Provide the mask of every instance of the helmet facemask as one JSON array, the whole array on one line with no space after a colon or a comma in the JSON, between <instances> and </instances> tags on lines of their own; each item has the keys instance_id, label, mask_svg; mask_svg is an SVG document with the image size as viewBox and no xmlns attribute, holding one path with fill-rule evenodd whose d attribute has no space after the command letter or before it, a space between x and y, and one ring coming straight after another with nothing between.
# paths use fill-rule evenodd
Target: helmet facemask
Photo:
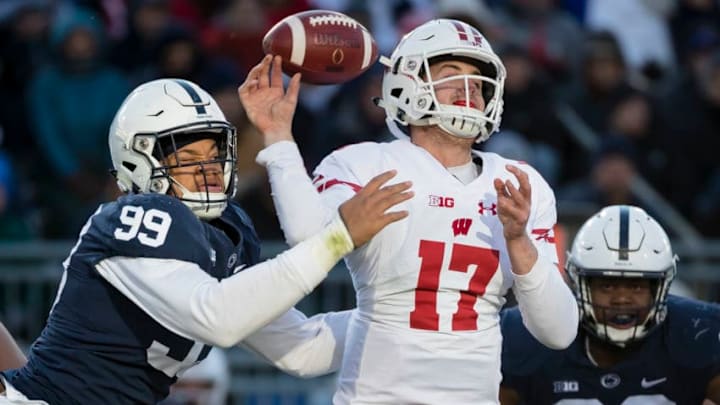
<instances>
[{"instance_id":1,"label":"helmet facemask","mask_svg":"<svg viewBox=\"0 0 720 405\"><path fill-rule=\"evenodd\" d=\"M463 138L483 138L483 134L488 134L493 128L498 119L498 115L500 111L497 107L499 92L496 70L491 64L464 57L442 56L424 60L424 67L422 75L425 79L424 83L420 85L420 93L427 93L432 98L432 102L427 110L427 115L414 123L417 125L437 125L448 133ZM463 74L440 78L432 78L430 66L447 60L458 60L478 67L481 72L481 75L467 75ZM437 97L437 91L450 84L460 82L459 92L464 95L464 99L457 100L454 104L442 104ZM472 93L480 90L485 105L482 109L474 105ZM449 91L458 91L456 87Z\"/></svg>"},{"instance_id":2,"label":"helmet facemask","mask_svg":"<svg viewBox=\"0 0 720 405\"><path fill-rule=\"evenodd\" d=\"M235 169L236 165L235 140L235 130L225 123L205 123L198 128L189 127L181 128L174 128L162 133L152 134L135 134L132 148L135 152L145 155L149 161L152 168L149 180L149 191L164 194L173 192L173 184L181 192L174 195L193 211L200 219L207 220L219 217L227 205L228 200L233 197L235 189ZM222 173L222 192L199 191L191 192L172 175L181 172L189 174L196 171L199 165L204 184L212 184L211 176L212 168L220 166ZM210 160L185 162L176 160L177 152L185 146L203 139L214 139L217 145L218 155L216 159Z\"/></svg>"},{"instance_id":3,"label":"helmet facemask","mask_svg":"<svg viewBox=\"0 0 720 405\"><path fill-rule=\"evenodd\" d=\"M664 320L667 314L666 300L670 283L664 282L665 276L650 278L651 302L646 306L604 306L593 302L591 287L592 280L601 280L608 277L618 279L638 279L636 273L629 276L617 276L618 272L614 271L607 272L594 270L590 271L578 269L572 269L577 276L573 278L573 289L578 303L581 325L588 333L602 341L622 348L630 346L639 341L657 328ZM672 269L668 269L667 273L671 273ZM653 273L654 277L660 273ZM621 327L624 323L628 327ZM614 274L609 276L603 273Z\"/></svg>"}]
</instances>

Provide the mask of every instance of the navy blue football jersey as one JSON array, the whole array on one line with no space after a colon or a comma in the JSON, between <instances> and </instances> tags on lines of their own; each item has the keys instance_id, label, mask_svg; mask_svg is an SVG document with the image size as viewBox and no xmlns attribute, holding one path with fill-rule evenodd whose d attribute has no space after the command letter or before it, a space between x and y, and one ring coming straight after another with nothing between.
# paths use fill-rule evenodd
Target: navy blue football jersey
<instances>
[{"instance_id":1,"label":"navy blue football jersey","mask_svg":"<svg viewBox=\"0 0 720 405\"><path fill-rule=\"evenodd\" d=\"M502 311L501 324L503 336L502 365L503 380L502 385L515 390L526 404L649 405L681 404L685 405L702 404L708 383L715 376L720 374L720 306L675 296L668 296L668 317L660 327L645 337L641 346L623 361L607 369L602 369L592 364L586 353L585 334L581 329L575 341L566 350L554 350L547 348L532 337L522 324L519 310L515 308Z\"/></svg>"},{"instance_id":2,"label":"navy blue football jersey","mask_svg":"<svg viewBox=\"0 0 720 405\"><path fill-rule=\"evenodd\" d=\"M64 263L65 271L45 328L31 348L26 367L3 373L10 383L31 399L42 399L52 404L140 404L155 403L166 397L178 371L190 366L206 357L210 347L175 334L158 323L100 276L94 267L98 262L115 257L152 258L169 259L194 263L218 280L228 276L240 265L250 266L258 262L260 250L259 241L249 217L237 204L231 202L220 217L208 223L200 220L176 198L154 194L127 195L114 202L102 205L83 228L77 243ZM138 272L153 270L146 268L137 268Z\"/></svg>"}]
</instances>

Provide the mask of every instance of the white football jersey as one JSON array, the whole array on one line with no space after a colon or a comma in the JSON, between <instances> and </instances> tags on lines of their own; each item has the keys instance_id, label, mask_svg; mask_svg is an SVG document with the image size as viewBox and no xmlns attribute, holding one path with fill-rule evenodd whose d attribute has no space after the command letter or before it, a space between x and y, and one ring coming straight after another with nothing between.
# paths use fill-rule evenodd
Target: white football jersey
<instances>
[{"instance_id":1,"label":"white football jersey","mask_svg":"<svg viewBox=\"0 0 720 405\"><path fill-rule=\"evenodd\" d=\"M357 293L357 310L350 323L335 403L411 404L474 404L497 403L497 391L501 379L500 366L501 339L498 314L513 280L501 223L497 215L497 199L492 179L510 179L517 187L517 179L505 168L512 163L528 174L532 190L532 204L528 230L540 255L555 263L557 259L552 228L556 220L554 193L541 176L527 164L503 158L493 153L475 152L475 161L482 162L481 174L472 182L464 185L424 149L404 140L388 143L360 143L332 152L315 170L313 182L325 202L337 207L378 174L391 169L399 173L390 182L412 181L415 196L396 208L409 211L409 217L386 227L367 244L345 258Z\"/></svg>"}]
</instances>

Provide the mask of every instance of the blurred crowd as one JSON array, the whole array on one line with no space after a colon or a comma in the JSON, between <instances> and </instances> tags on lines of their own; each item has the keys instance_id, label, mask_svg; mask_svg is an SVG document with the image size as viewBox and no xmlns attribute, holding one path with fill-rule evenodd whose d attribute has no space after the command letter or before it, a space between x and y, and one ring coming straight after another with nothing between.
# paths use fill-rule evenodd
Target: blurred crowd
<instances>
[{"instance_id":1,"label":"blurred crowd","mask_svg":"<svg viewBox=\"0 0 720 405\"><path fill-rule=\"evenodd\" d=\"M633 193L633 178L639 175L706 237L720 237L720 52L720 0L142 0L2 0L0 10L0 240L73 239L98 203L117 197L107 146L107 131L115 111L129 91L139 83L161 77L186 78L199 84L214 96L238 131L238 199L254 219L262 239L281 239L264 171L253 161L262 141L246 120L235 91L249 69L263 56L261 42L266 30L287 15L311 8L334 9L355 17L373 32L381 53L387 55L404 32L435 16L462 19L481 29L505 63L508 72L501 132L479 147L532 163L554 188L562 211L563 202L594 205L637 204L663 219ZM364 141L391 139L384 122L384 112L371 101L380 94L381 67L377 65L353 82L325 87L304 84L293 130L310 172L325 154L342 145Z\"/></svg>"}]
</instances>

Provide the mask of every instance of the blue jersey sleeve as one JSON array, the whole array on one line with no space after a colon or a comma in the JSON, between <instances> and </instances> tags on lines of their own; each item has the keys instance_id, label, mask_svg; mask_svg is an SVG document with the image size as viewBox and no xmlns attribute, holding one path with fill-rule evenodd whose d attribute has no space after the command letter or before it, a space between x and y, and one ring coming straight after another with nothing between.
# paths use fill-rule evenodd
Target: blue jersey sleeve
<instances>
[{"instance_id":1,"label":"blue jersey sleeve","mask_svg":"<svg viewBox=\"0 0 720 405\"><path fill-rule=\"evenodd\" d=\"M668 296L668 314L665 327L670 354L674 361L678 364L691 369L703 369L709 378L720 374L720 305L676 296Z\"/></svg>"},{"instance_id":2,"label":"blue jersey sleeve","mask_svg":"<svg viewBox=\"0 0 720 405\"><path fill-rule=\"evenodd\" d=\"M179 200L169 196L149 193L125 196L112 203L107 204L92 218L86 233L82 235L84 248L97 255L98 259L116 256L165 258L197 263L203 267L207 262L212 250L205 229L199 219Z\"/></svg>"}]
</instances>

